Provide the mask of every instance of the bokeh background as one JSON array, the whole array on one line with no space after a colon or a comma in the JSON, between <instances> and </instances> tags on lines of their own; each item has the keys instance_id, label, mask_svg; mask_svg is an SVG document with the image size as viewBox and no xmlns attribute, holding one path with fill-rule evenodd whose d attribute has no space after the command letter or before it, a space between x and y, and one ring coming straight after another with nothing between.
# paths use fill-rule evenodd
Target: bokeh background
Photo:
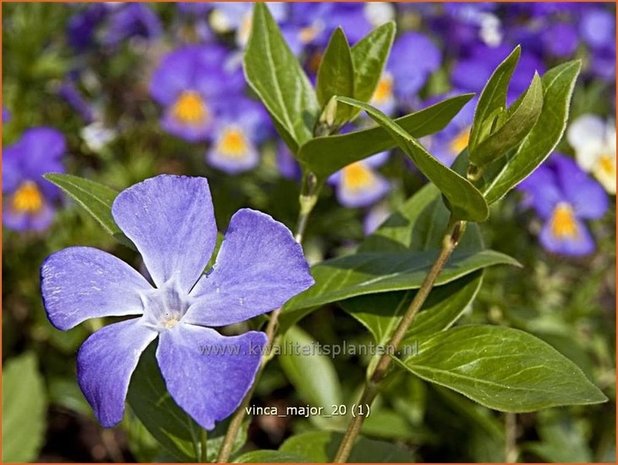
<instances>
[{"instance_id":1,"label":"bokeh background","mask_svg":"<svg viewBox=\"0 0 618 465\"><path fill-rule=\"evenodd\" d=\"M175 4L121 3L63 4L2 4L3 270L3 448L17 454L6 458L28 461L152 461L157 455L146 432L126 425L104 431L96 422L76 383L74 360L78 346L101 322L89 322L66 333L54 329L46 319L39 294L39 265L50 252L77 244L104 248L139 267L136 255L109 237L92 218L40 177L49 170L83 176L119 190L160 172L208 176L219 226L226 225L234 210L247 206L265 211L292 228L297 215L298 169L261 107L248 90L242 75L241 56L249 33L251 4L183 3ZM549 410L517 416L517 439L523 461L615 461L615 10L611 3L426 3L404 4L372 3L272 3L269 7L312 80L331 31L341 24L351 44L384 21L395 19L399 30L386 71L372 102L390 115L412 112L453 93L479 92L493 69L519 43L523 54L509 92L512 99L527 86L534 73L575 57L583 60L583 71L575 88L570 129L539 175L493 208L490 221L481 227L488 246L516 257L526 269L489 268L480 294L463 321L506 325L531 331L574 361L612 400L604 405ZM417 461L504 461L504 418L457 395L413 380L395 389L367 422L371 435L411 446ZM426 182L396 149L355 167L372 187L359 194L346 189L343 170L322 193L307 230L305 250L311 262L348 253L395 208ZM543 234L552 219L542 208L546 188L550 186L566 206L577 202L578 187L596 191L594 215L572 215L589 234L585 247L560 246ZM332 305L303 320L301 326L319 342L369 343L369 335L350 317ZM275 448L290 434L313 427L308 419L255 418L249 429L249 447ZM444 131L423 141L442 162L449 164L466 145L474 101ZM292 405L305 403L276 362L269 365L255 395L257 405ZM348 355L333 360L344 389L349 395L362 378L366 360ZM178 95L176 84L193 81L199 93ZM201 56L201 73L189 76L185 65ZM566 163L576 175L565 183L560 171ZM188 123L201 118L209 122L198 129Z\"/></svg>"}]
</instances>

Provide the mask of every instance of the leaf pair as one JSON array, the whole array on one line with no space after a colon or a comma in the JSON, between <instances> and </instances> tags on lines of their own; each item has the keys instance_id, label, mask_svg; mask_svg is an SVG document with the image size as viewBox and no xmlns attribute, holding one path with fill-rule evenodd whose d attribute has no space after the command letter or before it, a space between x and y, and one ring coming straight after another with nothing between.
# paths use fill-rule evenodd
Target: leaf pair
<instances>
[{"instance_id":1,"label":"leaf pair","mask_svg":"<svg viewBox=\"0 0 618 465\"><path fill-rule=\"evenodd\" d=\"M550 154L559 142L566 128L569 107L573 89L582 64L578 61L568 62L551 69L541 79L536 72L529 87L507 110L506 105L509 84L519 59L521 51L519 45L495 70L482 92L476 110L468 150L470 163L479 167L489 167L489 172L482 190L488 204L492 204L501 198L535 170Z\"/></svg>"},{"instance_id":2,"label":"leaf pair","mask_svg":"<svg viewBox=\"0 0 618 465\"><path fill-rule=\"evenodd\" d=\"M373 31L351 48L342 29L338 27L332 35L325 51L318 71L316 85L317 100L323 109L329 110L328 106L334 97L341 96L356 98L362 101L367 101L371 99L381 77L395 34L395 26L394 22L388 22ZM337 106L335 101L335 110L334 121L329 126L337 128L351 120L358 114L358 110L345 106Z\"/></svg>"}]
</instances>

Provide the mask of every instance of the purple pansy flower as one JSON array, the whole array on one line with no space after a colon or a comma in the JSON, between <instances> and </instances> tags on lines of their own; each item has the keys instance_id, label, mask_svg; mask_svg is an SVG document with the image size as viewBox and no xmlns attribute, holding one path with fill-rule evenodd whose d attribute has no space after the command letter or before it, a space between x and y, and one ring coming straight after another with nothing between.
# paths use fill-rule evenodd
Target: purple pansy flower
<instances>
[{"instance_id":1,"label":"purple pansy flower","mask_svg":"<svg viewBox=\"0 0 618 465\"><path fill-rule=\"evenodd\" d=\"M38 127L26 130L20 139L14 144L3 149L3 168L2 172L4 200L3 207L3 223L8 228L21 231L28 230L40 231L45 229L51 224L54 214L53 203L59 199L59 190L41 176L48 172L63 172L64 168L60 159L66 150L66 144L64 136L58 131L52 128L44 127Z\"/></svg>"},{"instance_id":2,"label":"purple pansy flower","mask_svg":"<svg viewBox=\"0 0 618 465\"><path fill-rule=\"evenodd\" d=\"M425 84L430 75L442 65L442 54L436 44L426 35L416 32L405 32L394 42L386 70L393 75L395 93L398 99L408 101L417 94Z\"/></svg>"},{"instance_id":3,"label":"purple pansy flower","mask_svg":"<svg viewBox=\"0 0 618 465\"><path fill-rule=\"evenodd\" d=\"M188 45L180 48L165 56L154 73L150 85L150 95L166 109L161 124L167 132L192 142L208 139L211 134L215 119L214 114L231 96L239 94L244 86L241 69L231 71L226 67L227 53L225 49L215 45Z\"/></svg>"},{"instance_id":4,"label":"purple pansy flower","mask_svg":"<svg viewBox=\"0 0 618 465\"><path fill-rule=\"evenodd\" d=\"M344 206L352 208L369 206L383 197L390 189L390 183L374 169L385 163L388 158L388 152L382 152L357 162L350 164L329 177L329 183L335 186L336 194L338 201Z\"/></svg>"},{"instance_id":5,"label":"purple pansy flower","mask_svg":"<svg viewBox=\"0 0 618 465\"><path fill-rule=\"evenodd\" d=\"M228 106L220 111L214 126L213 135L213 142L207 152L206 157L209 164L230 174L235 174L247 171L257 166L259 162L259 145L269 133L268 131L270 119L263 106L257 102L243 97L228 99Z\"/></svg>"},{"instance_id":6,"label":"purple pansy flower","mask_svg":"<svg viewBox=\"0 0 618 465\"><path fill-rule=\"evenodd\" d=\"M113 203L112 214L119 227L136 246L152 279L152 283L123 261L103 251L88 247L69 247L53 254L41 266L41 290L48 318L57 329L67 330L90 318L135 315L142 316L106 326L89 337L80 348L77 358L78 382L101 424L110 428L122 419L130 379L142 353L154 339L159 338L156 357L168 390L173 400L207 430L235 410L252 384L267 340L265 333L253 331L229 338L210 328L241 322L279 307L290 298L314 284L302 251L287 228L266 214L249 209L241 209L232 217L213 269L203 274L216 244L217 232L209 186L205 178L162 175L141 182L121 192Z\"/></svg>"},{"instance_id":7,"label":"purple pansy flower","mask_svg":"<svg viewBox=\"0 0 618 465\"><path fill-rule=\"evenodd\" d=\"M545 164L541 166L518 187L525 195L524 204L532 207L544 222L540 235L541 245L550 252L576 256L592 253L595 248L594 241L583 220L602 218L608 207L608 198L602 187L579 168L573 159L560 154L554 154Z\"/></svg>"},{"instance_id":8,"label":"purple pansy flower","mask_svg":"<svg viewBox=\"0 0 618 465\"><path fill-rule=\"evenodd\" d=\"M139 37L149 40L157 38L162 34L162 26L158 17L151 8L151 7L143 3L130 2L112 7L112 12L107 23L106 30L104 36L104 43L113 46L131 37Z\"/></svg>"},{"instance_id":9,"label":"purple pansy flower","mask_svg":"<svg viewBox=\"0 0 618 465\"><path fill-rule=\"evenodd\" d=\"M89 4L89 5L73 14L68 21L67 30L68 42L76 51L83 51L93 44L97 27L106 19L109 9L107 5L99 3Z\"/></svg>"}]
</instances>

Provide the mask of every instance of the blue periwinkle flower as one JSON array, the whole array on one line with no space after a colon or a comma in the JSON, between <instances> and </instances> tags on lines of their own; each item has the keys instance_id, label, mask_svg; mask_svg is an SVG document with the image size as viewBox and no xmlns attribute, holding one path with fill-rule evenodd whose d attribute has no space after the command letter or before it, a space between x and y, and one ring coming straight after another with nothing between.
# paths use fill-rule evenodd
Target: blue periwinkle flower
<instances>
[{"instance_id":1,"label":"blue periwinkle flower","mask_svg":"<svg viewBox=\"0 0 618 465\"><path fill-rule=\"evenodd\" d=\"M77 358L78 383L101 424L108 428L121 421L130 379L142 353L151 342L158 338L156 357L171 398L204 428L209 429L236 409L253 383L267 339L263 332L250 331L238 336L224 336L212 328L241 322L279 307L293 296L311 286L313 281L301 248L287 228L266 214L249 209L241 209L232 217L213 268L203 274L215 247L217 232L209 186L205 178L162 175L141 182L121 192L113 203L112 212L115 221L141 254L152 283L123 261L103 251L88 247L69 247L53 254L43 263L41 270L41 290L48 318L57 329L67 330L90 318L135 315L140 316L109 325L91 335L80 348Z\"/></svg>"}]
</instances>

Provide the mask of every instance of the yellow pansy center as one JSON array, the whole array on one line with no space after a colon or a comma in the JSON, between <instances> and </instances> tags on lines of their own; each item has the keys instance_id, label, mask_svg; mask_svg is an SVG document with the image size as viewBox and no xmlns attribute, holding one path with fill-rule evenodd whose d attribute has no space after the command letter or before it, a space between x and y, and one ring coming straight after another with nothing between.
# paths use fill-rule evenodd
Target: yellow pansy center
<instances>
[{"instance_id":1,"label":"yellow pansy center","mask_svg":"<svg viewBox=\"0 0 618 465\"><path fill-rule=\"evenodd\" d=\"M27 213L32 214L37 213L43 208L43 197L39 189L35 183L31 181L24 181L19 187L13 195L11 201L11 206L14 211L20 213Z\"/></svg>"},{"instance_id":2,"label":"yellow pansy center","mask_svg":"<svg viewBox=\"0 0 618 465\"><path fill-rule=\"evenodd\" d=\"M245 156L247 152L247 146L248 146L246 138L244 134L239 128L232 127L224 130L218 142L218 151L224 155L233 158L241 158Z\"/></svg>"},{"instance_id":3,"label":"yellow pansy center","mask_svg":"<svg viewBox=\"0 0 618 465\"><path fill-rule=\"evenodd\" d=\"M392 77L388 74L384 74L380 79L374 92L372 100L376 103L379 104L383 103L387 101L392 97L393 85L393 81Z\"/></svg>"},{"instance_id":4,"label":"yellow pansy center","mask_svg":"<svg viewBox=\"0 0 618 465\"><path fill-rule=\"evenodd\" d=\"M616 172L616 163L615 158L607 154L601 154L597 161L597 166L599 171L607 175L615 176Z\"/></svg>"},{"instance_id":5,"label":"yellow pansy center","mask_svg":"<svg viewBox=\"0 0 618 465\"><path fill-rule=\"evenodd\" d=\"M469 143L470 133L470 128L468 127L458 133L451 141L449 145L451 152L455 155L457 155L463 151L467 147Z\"/></svg>"},{"instance_id":6,"label":"yellow pansy center","mask_svg":"<svg viewBox=\"0 0 618 465\"><path fill-rule=\"evenodd\" d=\"M571 205L565 202L559 202L555 208L552 215L550 224L552 235L559 239L571 239L577 237L578 233L577 224Z\"/></svg>"},{"instance_id":7,"label":"yellow pansy center","mask_svg":"<svg viewBox=\"0 0 618 465\"><path fill-rule=\"evenodd\" d=\"M201 124L207 120L208 116L208 108L199 93L191 90L187 90L182 92L174 104L172 109L172 113L175 119L186 125L196 125Z\"/></svg>"},{"instance_id":8,"label":"yellow pansy center","mask_svg":"<svg viewBox=\"0 0 618 465\"><path fill-rule=\"evenodd\" d=\"M301 43L306 44L312 42L317 36L322 29L316 25L310 25L312 26L307 26L300 29L299 34L299 39Z\"/></svg>"},{"instance_id":9,"label":"yellow pansy center","mask_svg":"<svg viewBox=\"0 0 618 465\"><path fill-rule=\"evenodd\" d=\"M342 178L343 186L347 189L353 191L357 191L364 188L373 183L374 177L373 173L361 162L357 162L343 168Z\"/></svg>"}]
</instances>

